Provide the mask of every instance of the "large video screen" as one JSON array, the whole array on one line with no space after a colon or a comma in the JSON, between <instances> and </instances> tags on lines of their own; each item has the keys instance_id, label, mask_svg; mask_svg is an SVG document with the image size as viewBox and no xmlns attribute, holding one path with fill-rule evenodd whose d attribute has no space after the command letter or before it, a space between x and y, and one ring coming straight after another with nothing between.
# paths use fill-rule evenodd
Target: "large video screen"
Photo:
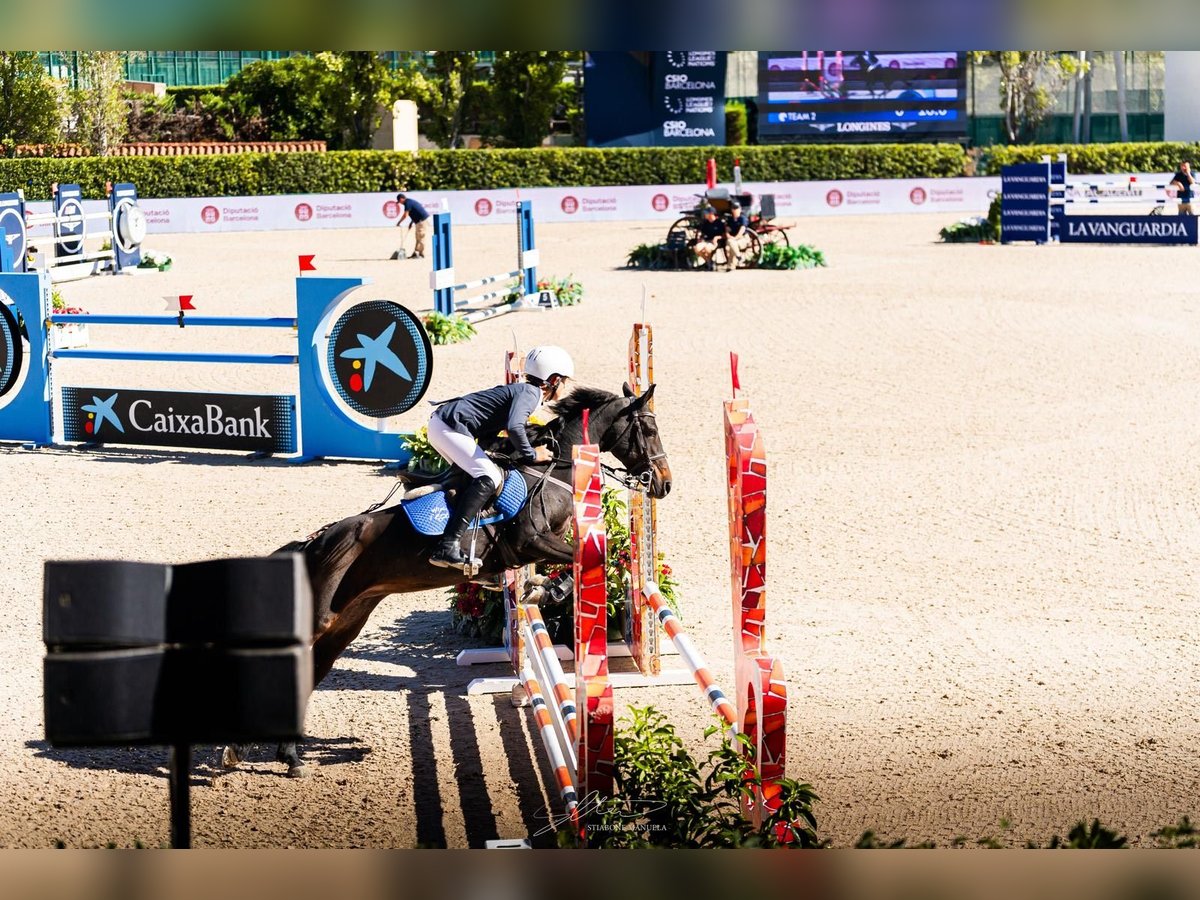
<instances>
[{"instance_id":1,"label":"large video screen","mask_svg":"<svg viewBox=\"0 0 1200 900\"><path fill-rule=\"evenodd\" d=\"M965 54L958 51L760 51L758 137L761 143L811 141L831 142L953 140L966 138Z\"/></svg>"}]
</instances>

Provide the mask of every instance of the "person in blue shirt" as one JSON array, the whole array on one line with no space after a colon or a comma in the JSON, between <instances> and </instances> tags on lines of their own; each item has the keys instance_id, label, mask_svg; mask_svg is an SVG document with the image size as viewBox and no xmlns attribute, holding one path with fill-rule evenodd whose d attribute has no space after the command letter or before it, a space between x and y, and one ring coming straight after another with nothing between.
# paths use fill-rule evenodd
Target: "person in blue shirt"
<instances>
[{"instance_id":1,"label":"person in blue shirt","mask_svg":"<svg viewBox=\"0 0 1200 900\"><path fill-rule=\"evenodd\" d=\"M1171 185L1177 186L1176 198L1178 203L1178 215L1195 215L1192 208L1194 176L1190 169L1190 160L1184 159L1179 163L1179 168L1172 178Z\"/></svg>"},{"instance_id":2,"label":"person in blue shirt","mask_svg":"<svg viewBox=\"0 0 1200 900\"><path fill-rule=\"evenodd\" d=\"M502 480L501 470L479 446L479 439L495 439L504 430L515 452L514 463L550 462L552 455L548 447L531 448L526 432L526 422L543 402L554 400L565 380L574 377L572 358L560 347L545 345L531 349L525 359L525 381L497 386L440 403L431 417L427 429L429 442L444 459L462 469L474 479L459 493L458 502L439 544L429 562L438 567L473 569L480 565L480 561L463 553L461 540L471 522L495 493Z\"/></svg>"},{"instance_id":3,"label":"person in blue shirt","mask_svg":"<svg viewBox=\"0 0 1200 900\"><path fill-rule=\"evenodd\" d=\"M397 193L396 198L397 202L401 204L402 210L396 226L402 225L407 217L409 221L409 227L414 233L414 247L410 256L424 258L425 254L425 240L427 236L429 214L421 203L403 193Z\"/></svg>"}]
</instances>

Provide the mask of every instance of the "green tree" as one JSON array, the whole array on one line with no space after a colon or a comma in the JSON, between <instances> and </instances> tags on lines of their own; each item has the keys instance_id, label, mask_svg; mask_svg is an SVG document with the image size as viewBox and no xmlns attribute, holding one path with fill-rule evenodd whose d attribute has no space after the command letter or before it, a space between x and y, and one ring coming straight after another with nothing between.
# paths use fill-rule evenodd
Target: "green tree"
<instances>
[{"instance_id":1,"label":"green tree","mask_svg":"<svg viewBox=\"0 0 1200 900\"><path fill-rule=\"evenodd\" d=\"M1047 116L1054 103L1054 90L1080 70L1080 62L1070 54L1052 51L974 51L972 55L976 64L989 63L997 65L1000 70L1000 97L1009 142L1033 141L1038 126Z\"/></svg>"},{"instance_id":2,"label":"green tree","mask_svg":"<svg viewBox=\"0 0 1200 900\"><path fill-rule=\"evenodd\" d=\"M381 123L381 107L392 102L393 81L388 64L377 51L339 51L319 55L334 77L329 83L328 109L337 134L330 134L330 144L334 149L357 150L371 149L374 136Z\"/></svg>"},{"instance_id":3,"label":"green tree","mask_svg":"<svg viewBox=\"0 0 1200 900\"><path fill-rule=\"evenodd\" d=\"M441 147L451 150L460 146L467 109L472 100L478 54L473 51L437 51L434 55L426 93L421 109L426 135Z\"/></svg>"},{"instance_id":4,"label":"green tree","mask_svg":"<svg viewBox=\"0 0 1200 900\"><path fill-rule=\"evenodd\" d=\"M522 147L538 147L551 132L551 119L564 112L578 90L572 83L564 83L569 61L579 56L578 52L558 51L503 51L497 53L490 84L497 115L488 125L488 135L500 138L498 143Z\"/></svg>"},{"instance_id":5,"label":"green tree","mask_svg":"<svg viewBox=\"0 0 1200 900\"><path fill-rule=\"evenodd\" d=\"M127 128L127 106L122 94L127 53L119 51L77 51L72 54L76 65L76 88L71 91L72 139L88 148L93 155L106 156L112 147L123 139Z\"/></svg>"},{"instance_id":6,"label":"green tree","mask_svg":"<svg viewBox=\"0 0 1200 900\"><path fill-rule=\"evenodd\" d=\"M329 103L336 77L325 59L305 56L294 56L281 59L257 61L243 68L228 80L224 93L227 119L234 136L243 140L330 140L338 131Z\"/></svg>"},{"instance_id":7,"label":"green tree","mask_svg":"<svg viewBox=\"0 0 1200 900\"><path fill-rule=\"evenodd\" d=\"M61 132L60 96L55 83L50 79L41 63L37 51L0 51L0 142L9 156L14 155L16 144L50 144L58 142Z\"/></svg>"}]
</instances>

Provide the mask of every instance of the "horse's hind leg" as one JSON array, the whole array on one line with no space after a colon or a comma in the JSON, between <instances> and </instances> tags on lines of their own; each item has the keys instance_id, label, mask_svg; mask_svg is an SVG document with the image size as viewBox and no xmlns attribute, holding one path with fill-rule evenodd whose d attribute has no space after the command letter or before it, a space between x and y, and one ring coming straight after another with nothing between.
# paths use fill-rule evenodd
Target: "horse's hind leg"
<instances>
[{"instance_id":1,"label":"horse's hind leg","mask_svg":"<svg viewBox=\"0 0 1200 900\"><path fill-rule=\"evenodd\" d=\"M220 758L220 763L223 768L231 770L236 768L247 758L250 746L249 744L232 744L223 747Z\"/></svg>"},{"instance_id":2,"label":"horse's hind leg","mask_svg":"<svg viewBox=\"0 0 1200 900\"><path fill-rule=\"evenodd\" d=\"M278 744L275 760L288 763L288 777L297 778L303 778L310 774L310 768L303 763L299 756L299 743L295 741Z\"/></svg>"}]
</instances>

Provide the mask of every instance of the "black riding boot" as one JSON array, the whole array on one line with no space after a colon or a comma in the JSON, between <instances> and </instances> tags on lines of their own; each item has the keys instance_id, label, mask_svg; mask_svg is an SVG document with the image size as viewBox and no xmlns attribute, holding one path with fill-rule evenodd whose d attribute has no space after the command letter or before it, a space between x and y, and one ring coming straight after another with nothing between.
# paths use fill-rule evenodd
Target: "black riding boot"
<instances>
[{"instance_id":1,"label":"black riding boot","mask_svg":"<svg viewBox=\"0 0 1200 900\"><path fill-rule=\"evenodd\" d=\"M490 478L481 477L475 479L463 489L456 508L452 515L438 547L430 558L430 563L441 567L465 569L469 566L476 569L481 563L480 559L469 557L462 552L461 539L471 522L485 505L495 491L496 485Z\"/></svg>"}]
</instances>

